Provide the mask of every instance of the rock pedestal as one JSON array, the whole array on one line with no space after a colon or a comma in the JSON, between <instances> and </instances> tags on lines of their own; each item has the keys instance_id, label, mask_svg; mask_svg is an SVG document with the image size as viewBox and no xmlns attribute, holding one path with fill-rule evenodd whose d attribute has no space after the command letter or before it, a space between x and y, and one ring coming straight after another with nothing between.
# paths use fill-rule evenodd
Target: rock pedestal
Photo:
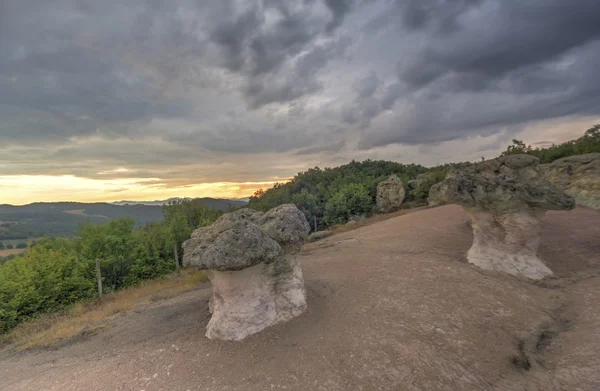
<instances>
[{"instance_id":1,"label":"rock pedestal","mask_svg":"<svg viewBox=\"0 0 600 391\"><path fill-rule=\"evenodd\" d=\"M540 279L552 275L552 271L537 257L541 227L541 219L544 212L532 210L495 216L491 213L471 209L470 213L472 221L471 226L473 230L474 238L473 244L467 254L468 261L473 264L483 269L500 271L510 274L523 276L532 279Z\"/></svg>"},{"instance_id":2,"label":"rock pedestal","mask_svg":"<svg viewBox=\"0 0 600 391\"><path fill-rule=\"evenodd\" d=\"M541 177L537 158L527 155L512 155L476 164L450 172L446 178L436 189L436 199L443 203L455 203L464 207L471 215L474 238L473 245L466 255L469 262L483 269L500 271L533 279L541 279L553 273L537 255L542 218L546 210L568 210L574 207L573 199Z\"/></svg>"},{"instance_id":3,"label":"rock pedestal","mask_svg":"<svg viewBox=\"0 0 600 391\"><path fill-rule=\"evenodd\" d=\"M209 310L213 314L207 326L206 336L210 339L217 339L237 341L275 324L287 321L303 313L306 309L306 294L301 266L296 257L310 228L303 214L293 205L287 204L275 208L264 214L245 209L224 215L211 226L199 229L193 233L191 239L184 243L184 266L190 266L205 270L213 288L213 295L209 303Z\"/></svg>"}]
</instances>

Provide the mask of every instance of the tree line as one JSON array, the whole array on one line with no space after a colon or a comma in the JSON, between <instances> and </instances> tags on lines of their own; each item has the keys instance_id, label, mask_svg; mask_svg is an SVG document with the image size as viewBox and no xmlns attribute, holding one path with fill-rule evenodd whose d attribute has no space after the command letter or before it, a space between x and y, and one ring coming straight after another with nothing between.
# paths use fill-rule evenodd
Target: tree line
<instances>
[{"instance_id":1,"label":"tree line","mask_svg":"<svg viewBox=\"0 0 600 391\"><path fill-rule=\"evenodd\" d=\"M590 153L600 153L600 125L595 125L585 131L584 135L574 140L572 140L556 145L554 144L548 147L542 148L537 148L530 145L526 145L522 140L513 139L512 142L502 154L504 156L514 154L527 154L538 157L543 165L565 157Z\"/></svg>"},{"instance_id":2,"label":"tree line","mask_svg":"<svg viewBox=\"0 0 600 391\"><path fill-rule=\"evenodd\" d=\"M348 164L333 168L322 168L316 167L299 173L286 183L278 183L272 188L265 191L259 189L250 199L248 207L261 211L266 211L280 204L293 203L303 212L313 228L315 219L319 230L330 226L344 223L354 216L360 216L369 214L373 211L378 183L386 179L392 174L396 174L402 181L404 185L410 180L427 171L425 167L415 164L403 164L389 161L377 160L367 160L362 162L353 161Z\"/></svg>"}]
</instances>

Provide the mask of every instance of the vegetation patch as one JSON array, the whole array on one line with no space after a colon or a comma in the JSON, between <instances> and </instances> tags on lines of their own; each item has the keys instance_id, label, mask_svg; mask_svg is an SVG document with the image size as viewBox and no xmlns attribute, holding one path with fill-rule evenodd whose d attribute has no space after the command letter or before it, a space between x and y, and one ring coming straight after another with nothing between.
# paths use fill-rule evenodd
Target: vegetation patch
<instances>
[{"instance_id":1,"label":"vegetation patch","mask_svg":"<svg viewBox=\"0 0 600 391\"><path fill-rule=\"evenodd\" d=\"M180 274L157 280L143 283L137 286L108 294L101 299L89 300L75 304L57 313L43 315L33 320L21 324L9 333L3 336L1 341L13 345L16 350L20 351L33 348L49 347L76 336L92 334L107 326L103 321L113 315L123 312L140 305L167 299L194 288L207 279L203 272L197 272L185 271Z\"/></svg>"}]
</instances>

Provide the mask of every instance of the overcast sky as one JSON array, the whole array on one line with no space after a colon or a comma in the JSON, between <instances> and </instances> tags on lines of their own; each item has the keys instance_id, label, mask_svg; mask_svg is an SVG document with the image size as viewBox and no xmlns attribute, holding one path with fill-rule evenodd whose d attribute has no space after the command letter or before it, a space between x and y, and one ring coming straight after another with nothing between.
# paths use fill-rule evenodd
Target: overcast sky
<instances>
[{"instance_id":1,"label":"overcast sky","mask_svg":"<svg viewBox=\"0 0 600 391\"><path fill-rule=\"evenodd\" d=\"M155 0L53 1L0 1L0 202L21 203L34 201L147 199L186 196L241 197L314 166L333 166L368 158L432 164L496 156L515 136L531 143L561 142L581 135L590 125L600 122L600 0L270 0L256 1L224 0L166 1Z\"/></svg>"}]
</instances>

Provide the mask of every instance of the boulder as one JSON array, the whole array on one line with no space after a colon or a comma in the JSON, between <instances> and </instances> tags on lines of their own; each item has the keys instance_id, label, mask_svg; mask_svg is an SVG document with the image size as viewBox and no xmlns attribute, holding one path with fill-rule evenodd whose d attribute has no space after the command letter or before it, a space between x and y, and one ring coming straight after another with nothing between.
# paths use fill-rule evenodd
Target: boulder
<instances>
[{"instance_id":1,"label":"boulder","mask_svg":"<svg viewBox=\"0 0 600 391\"><path fill-rule=\"evenodd\" d=\"M381 182L377 185L376 204L377 211L380 213L389 213L399 208L405 197L405 189L400 179L396 175L392 174L387 180Z\"/></svg>"},{"instance_id":2,"label":"boulder","mask_svg":"<svg viewBox=\"0 0 600 391\"><path fill-rule=\"evenodd\" d=\"M297 256L310 229L305 217L294 205L288 204L276 207L264 214L248 209L243 209L221 216L213 225L196 230L183 245L184 252L183 265L205 270L213 289L213 295L209 303L209 310L212 316L207 326L206 336L210 339L217 339L237 341L275 324L287 321L303 313L307 309L303 274Z\"/></svg>"},{"instance_id":3,"label":"boulder","mask_svg":"<svg viewBox=\"0 0 600 391\"><path fill-rule=\"evenodd\" d=\"M446 202L443 197L442 191L441 189L443 182L439 182L431 186L428 197L427 201L429 206L432 207L440 206L445 204Z\"/></svg>"},{"instance_id":4,"label":"boulder","mask_svg":"<svg viewBox=\"0 0 600 391\"><path fill-rule=\"evenodd\" d=\"M564 191L575 199L576 204L591 208L600 209L600 153L590 153L588 154L567 157L557 160L552 163L540 166L544 177L560 189Z\"/></svg>"},{"instance_id":5,"label":"boulder","mask_svg":"<svg viewBox=\"0 0 600 391\"><path fill-rule=\"evenodd\" d=\"M436 187L433 199L445 203L457 203L467 210L471 218L474 237L473 244L466 256L469 262L483 269L500 271L533 279L541 279L553 273L537 256L541 226L541 219L546 210L566 210L574 208L574 200L541 176L538 159L529 155L511 155L479 163L449 172L445 180Z\"/></svg>"}]
</instances>

